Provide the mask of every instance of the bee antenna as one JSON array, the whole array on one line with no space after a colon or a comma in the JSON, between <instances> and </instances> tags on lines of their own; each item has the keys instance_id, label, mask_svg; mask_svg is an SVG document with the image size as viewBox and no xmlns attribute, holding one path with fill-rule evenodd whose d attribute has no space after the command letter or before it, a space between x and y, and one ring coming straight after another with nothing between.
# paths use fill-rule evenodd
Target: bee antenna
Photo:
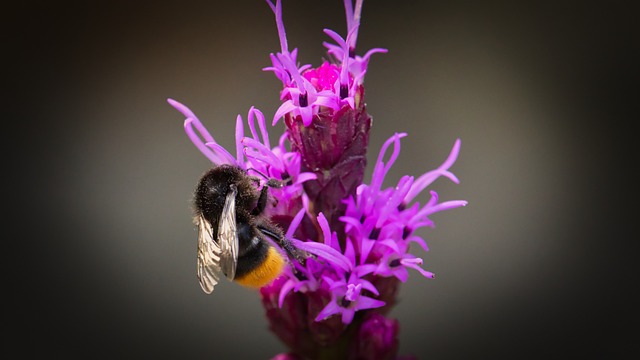
<instances>
[{"instance_id":1,"label":"bee antenna","mask_svg":"<svg viewBox=\"0 0 640 360\"><path fill-rule=\"evenodd\" d=\"M291 183L291 178L287 173L283 174L284 179L283 180L279 180L275 178L270 178L260 171L254 168L248 168L247 171L251 170L255 172L261 176L266 180L267 180L267 185L268 187L279 188Z\"/></svg>"},{"instance_id":2,"label":"bee antenna","mask_svg":"<svg viewBox=\"0 0 640 360\"><path fill-rule=\"evenodd\" d=\"M254 168L248 168L247 171L251 170L257 173L261 176L266 180L267 180L271 179L265 175L265 174Z\"/></svg>"}]
</instances>

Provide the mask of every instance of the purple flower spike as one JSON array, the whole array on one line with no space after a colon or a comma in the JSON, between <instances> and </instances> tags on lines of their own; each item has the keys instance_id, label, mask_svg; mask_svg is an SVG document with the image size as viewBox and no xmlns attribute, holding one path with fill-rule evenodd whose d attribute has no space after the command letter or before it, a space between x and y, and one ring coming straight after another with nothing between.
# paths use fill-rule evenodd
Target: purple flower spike
<instances>
[{"instance_id":1,"label":"purple flower spike","mask_svg":"<svg viewBox=\"0 0 640 360\"><path fill-rule=\"evenodd\" d=\"M308 196L310 207L315 214L324 213L340 239L343 234L343 225L338 214L344 211L342 200L355 193L356 187L361 183L366 163L366 151L372 119L365 110L363 78L367 65L364 61L352 66L354 58L349 50L355 48L362 5L362 1L357 2L354 10L352 4L345 1L345 11L347 15L348 34L345 38L326 28L325 33L338 43L340 57L336 49L331 55L338 60L334 63L323 63L319 68L297 67L294 57L289 54L280 1L275 4L268 2L276 17L276 23L281 44L281 52L271 56L273 66L265 69L273 71L283 84L281 96L283 102L274 115L273 124L277 123L282 116L287 128L293 151L302 154L302 171L311 171L317 174L317 179L305 183L305 191Z\"/></svg>"},{"instance_id":2,"label":"purple flower spike","mask_svg":"<svg viewBox=\"0 0 640 360\"><path fill-rule=\"evenodd\" d=\"M235 148L230 152L219 144L190 109L175 100L167 99L183 116L185 132L196 148L215 165L232 164L244 170L255 179L257 189L266 186L272 178L284 186L270 186L267 203L261 214L283 230L284 236L299 253L290 258L282 273L259 291L270 329L288 347L287 351L271 358L277 360L340 358L352 360L371 359L397 359L399 322L385 317L396 304L399 287L414 273L433 280L434 275L414 253L414 246L429 251L427 241L415 230L436 226L430 215L467 205L465 200L442 200L429 186L442 176L458 184L459 180L451 170L460 152L461 141L457 138L448 156L438 168L415 175L405 175L388 187L385 182L401 151L401 142L408 134L397 131L384 142L373 165L371 179L363 183L372 119L366 109L364 80L371 56L376 53L386 53L387 49L375 48L358 57L355 50L360 26L363 0L344 0L347 34L340 34L327 28L323 31L334 43L323 43L329 56L318 67L297 63L298 48L290 50L283 21L281 0L266 0L275 17L280 50L269 55L270 65L262 70L272 71L283 86L278 98L281 102L272 117L251 106L245 122L240 114L236 117ZM269 126L277 125L282 118L285 131L275 138L269 136ZM265 232L263 236L286 256L295 250L278 248L278 241Z\"/></svg>"}]
</instances>

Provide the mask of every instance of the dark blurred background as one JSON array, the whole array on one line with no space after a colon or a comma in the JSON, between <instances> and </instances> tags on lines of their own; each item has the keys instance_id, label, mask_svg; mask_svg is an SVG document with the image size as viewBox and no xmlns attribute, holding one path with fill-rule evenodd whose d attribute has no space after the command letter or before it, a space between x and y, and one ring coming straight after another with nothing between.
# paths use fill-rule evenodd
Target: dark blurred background
<instances>
[{"instance_id":1,"label":"dark blurred background","mask_svg":"<svg viewBox=\"0 0 640 360\"><path fill-rule=\"evenodd\" d=\"M638 27L633 2L527 2L367 1L364 5L358 44L360 54L372 47L389 48L389 54L373 55L366 81L368 110L374 119L368 159L374 162L381 144L396 131L408 132L387 186L406 174L419 175L441 164L458 136L463 141L460 156L452 170L461 180L459 186L441 179L433 186L443 200L467 199L468 207L432 216L437 228L420 230L430 247L429 253L418 253L438 278L428 281L415 272L401 288L400 301L391 315L401 321L401 354L430 359L579 357L626 358L638 353L637 279L635 267L638 236L630 231L637 219L635 177L638 166L636 136L629 126L638 119L637 72ZM207 297L196 281L196 233L191 221L191 195L197 179L211 165L189 141L182 128L183 116L165 102L170 97L188 105L222 145L233 150L235 118L255 105L270 118L279 105L280 81L261 69L270 64L268 53L280 50L274 17L264 0L227 2L181 1L25 2L3 6L4 147L8 165L6 275L10 288L10 340L27 340L18 353L121 358L239 358L266 359L286 349L269 330L257 293L227 282ZM324 54L324 27L346 34L342 1L284 1L283 10L290 48L299 47L299 61L319 65ZM270 131L274 139L282 130L279 126Z\"/></svg>"}]
</instances>

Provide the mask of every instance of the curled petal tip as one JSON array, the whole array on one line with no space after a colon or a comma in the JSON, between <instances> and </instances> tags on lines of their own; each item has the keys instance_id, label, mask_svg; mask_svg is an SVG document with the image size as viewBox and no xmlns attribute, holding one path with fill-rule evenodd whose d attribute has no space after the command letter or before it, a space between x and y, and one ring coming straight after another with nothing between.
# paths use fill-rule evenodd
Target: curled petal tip
<instances>
[{"instance_id":1,"label":"curled petal tip","mask_svg":"<svg viewBox=\"0 0 640 360\"><path fill-rule=\"evenodd\" d=\"M173 107L177 110L183 113L190 113L190 112L187 107L183 104L171 98L167 98L167 102Z\"/></svg>"},{"instance_id":2,"label":"curled petal tip","mask_svg":"<svg viewBox=\"0 0 640 360\"><path fill-rule=\"evenodd\" d=\"M167 98L167 102L172 106L177 109L181 107L184 107L184 105L177 101L171 98Z\"/></svg>"}]
</instances>

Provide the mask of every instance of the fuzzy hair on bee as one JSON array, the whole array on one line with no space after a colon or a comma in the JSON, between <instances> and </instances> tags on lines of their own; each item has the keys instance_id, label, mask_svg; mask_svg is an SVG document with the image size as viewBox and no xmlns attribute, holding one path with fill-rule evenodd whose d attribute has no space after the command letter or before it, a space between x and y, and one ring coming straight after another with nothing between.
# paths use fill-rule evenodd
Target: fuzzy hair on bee
<instances>
[{"instance_id":1,"label":"fuzzy hair on bee","mask_svg":"<svg viewBox=\"0 0 640 360\"><path fill-rule=\"evenodd\" d=\"M268 189L286 186L286 181L270 178L259 190L260 178L248 175L247 171L237 166L224 164L214 167L205 173L198 182L194 195L195 221L198 231L197 262L197 275L200 285L205 293L210 294L222 276L247 287L258 288L268 284L280 275L287 264L287 260L266 238L272 239L287 255L289 259L303 263L307 255L293 246L278 226L271 222L264 212L269 199Z\"/></svg>"}]
</instances>

